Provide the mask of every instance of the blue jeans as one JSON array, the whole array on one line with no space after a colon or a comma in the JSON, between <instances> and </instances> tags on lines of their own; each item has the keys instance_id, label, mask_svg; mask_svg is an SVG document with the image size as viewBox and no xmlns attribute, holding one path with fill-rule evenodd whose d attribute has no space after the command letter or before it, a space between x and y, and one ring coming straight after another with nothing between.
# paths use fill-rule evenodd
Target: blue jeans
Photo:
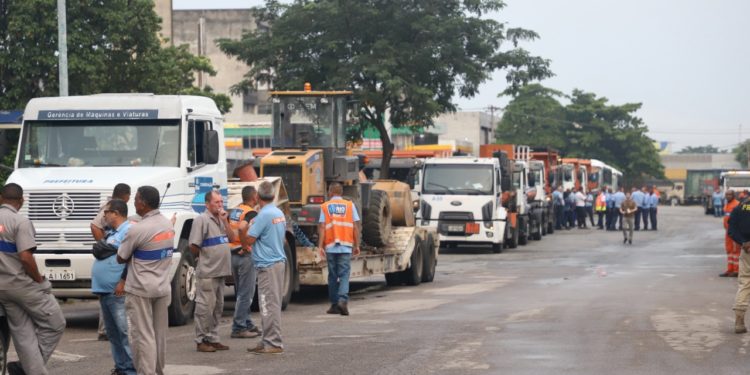
<instances>
[{"instance_id":1,"label":"blue jeans","mask_svg":"<svg viewBox=\"0 0 750 375\"><path fill-rule=\"evenodd\" d=\"M135 375L136 373L133 362L131 349L128 340L128 324L125 307L125 296L119 297L110 292L110 294L100 295L100 304L105 325L111 348L112 355L115 363L115 368L129 375Z\"/></svg>"},{"instance_id":2,"label":"blue jeans","mask_svg":"<svg viewBox=\"0 0 750 375\"><path fill-rule=\"evenodd\" d=\"M351 254L345 253L327 253L326 255L328 270L328 287L329 297L331 304L335 304L340 301L344 302L348 301L350 271L351 269Z\"/></svg>"},{"instance_id":3,"label":"blue jeans","mask_svg":"<svg viewBox=\"0 0 750 375\"><path fill-rule=\"evenodd\" d=\"M253 263L251 254L245 254L241 256L236 254L232 254L231 259L232 272L235 282L235 292L236 298L235 309L232 327L232 333L237 333L246 330L252 329L254 326L250 316L250 310L256 287L256 270Z\"/></svg>"},{"instance_id":4,"label":"blue jeans","mask_svg":"<svg viewBox=\"0 0 750 375\"><path fill-rule=\"evenodd\" d=\"M718 204L718 205L714 203L714 214L716 217L720 217L724 216L723 208L721 204Z\"/></svg>"}]
</instances>

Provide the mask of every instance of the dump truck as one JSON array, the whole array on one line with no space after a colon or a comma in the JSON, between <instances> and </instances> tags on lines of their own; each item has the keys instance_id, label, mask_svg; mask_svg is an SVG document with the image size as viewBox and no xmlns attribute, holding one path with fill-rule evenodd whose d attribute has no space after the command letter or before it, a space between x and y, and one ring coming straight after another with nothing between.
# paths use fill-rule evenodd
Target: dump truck
<instances>
[{"instance_id":1,"label":"dump truck","mask_svg":"<svg viewBox=\"0 0 750 375\"><path fill-rule=\"evenodd\" d=\"M346 129L350 124L349 115L353 109L352 91L313 91L307 89L303 91L276 91L271 93L272 109L272 151L260 159L260 174L262 178L273 176L281 177L286 187L290 217L314 243L319 238L318 227L321 205L330 197L326 197L328 185L336 181L344 186L344 198L352 201L361 215L361 254L352 258L351 271L352 280L384 273L387 285L414 285L433 281L438 258L439 238L433 229L416 226L410 186L400 181L388 180L360 181L360 172L364 166L348 147L346 139ZM301 285L327 285L327 264L321 261L315 249L296 247L295 256L298 278L294 281Z\"/></svg>"},{"instance_id":2,"label":"dump truck","mask_svg":"<svg viewBox=\"0 0 750 375\"><path fill-rule=\"evenodd\" d=\"M529 172L530 150L528 146L509 144L486 144L480 146L480 156L490 155L500 160L501 170L508 173L510 181L510 186L504 190L503 204L508 211L509 220L508 221L509 229L507 233L506 243L508 248L515 248L518 244L525 245L529 239L541 239L542 233L542 219L540 210L532 211L530 202L535 199L536 190L529 187Z\"/></svg>"},{"instance_id":3,"label":"dump truck","mask_svg":"<svg viewBox=\"0 0 750 375\"><path fill-rule=\"evenodd\" d=\"M551 183L554 179L554 174L559 172L556 168L560 161L559 153L555 150L546 148L536 148L531 151L530 171L533 176L534 184L532 187L536 189L536 194L534 198L530 203L532 206L532 211L541 209L542 213L542 235L550 234L554 232L555 224L554 205L552 201L552 193L555 188Z\"/></svg>"}]
</instances>

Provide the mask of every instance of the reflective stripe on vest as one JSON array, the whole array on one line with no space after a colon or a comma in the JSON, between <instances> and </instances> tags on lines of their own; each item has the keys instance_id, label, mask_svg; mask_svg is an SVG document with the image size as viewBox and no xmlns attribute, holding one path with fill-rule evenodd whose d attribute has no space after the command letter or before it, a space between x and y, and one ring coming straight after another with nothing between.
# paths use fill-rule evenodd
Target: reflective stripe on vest
<instances>
[{"instance_id":1,"label":"reflective stripe on vest","mask_svg":"<svg viewBox=\"0 0 750 375\"><path fill-rule=\"evenodd\" d=\"M17 253L17 247L15 243L8 242L0 240L0 252L13 253Z\"/></svg>"},{"instance_id":2,"label":"reflective stripe on vest","mask_svg":"<svg viewBox=\"0 0 750 375\"><path fill-rule=\"evenodd\" d=\"M228 237L225 235L221 236L219 236L205 239L202 243L202 247L206 247L215 246L217 245L229 243Z\"/></svg>"},{"instance_id":3,"label":"reflective stripe on vest","mask_svg":"<svg viewBox=\"0 0 750 375\"><path fill-rule=\"evenodd\" d=\"M320 207L324 214L326 224L325 227L325 241L324 246L327 250L337 245L353 247L354 243L353 205L350 201L336 199L325 203Z\"/></svg>"},{"instance_id":4,"label":"reflective stripe on vest","mask_svg":"<svg viewBox=\"0 0 750 375\"><path fill-rule=\"evenodd\" d=\"M173 246L168 248L153 250L135 250L133 254L134 258L141 260L148 261L161 260L167 258L171 258L174 251Z\"/></svg>"}]
</instances>

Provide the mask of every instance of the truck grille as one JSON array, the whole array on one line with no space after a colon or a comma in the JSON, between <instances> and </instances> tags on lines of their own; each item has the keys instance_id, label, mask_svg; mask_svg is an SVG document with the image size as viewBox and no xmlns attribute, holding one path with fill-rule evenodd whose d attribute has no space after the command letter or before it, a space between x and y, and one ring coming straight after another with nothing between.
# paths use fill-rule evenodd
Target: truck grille
<instances>
[{"instance_id":1,"label":"truck grille","mask_svg":"<svg viewBox=\"0 0 750 375\"><path fill-rule=\"evenodd\" d=\"M44 193L29 193L26 198L27 202L23 210L32 221L89 221L94 218L103 204L101 193L82 193L78 192L70 193L46 192Z\"/></svg>"},{"instance_id":2,"label":"truck grille","mask_svg":"<svg viewBox=\"0 0 750 375\"><path fill-rule=\"evenodd\" d=\"M438 229L439 233L447 235L463 234L465 233L464 229L467 222L474 222L474 217L472 212L442 212L439 214Z\"/></svg>"},{"instance_id":3,"label":"truck grille","mask_svg":"<svg viewBox=\"0 0 750 375\"><path fill-rule=\"evenodd\" d=\"M302 203L302 188L303 184L302 177L302 170L300 165L274 166L267 165L263 167L263 177L281 177L287 191L290 203Z\"/></svg>"},{"instance_id":4,"label":"truck grille","mask_svg":"<svg viewBox=\"0 0 750 375\"><path fill-rule=\"evenodd\" d=\"M35 239L37 244L58 243L79 243L85 246L92 246L94 242L93 236L89 233L82 232L54 233L55 232L41 233L37 232Z\"/></svg>"}]
</instances>

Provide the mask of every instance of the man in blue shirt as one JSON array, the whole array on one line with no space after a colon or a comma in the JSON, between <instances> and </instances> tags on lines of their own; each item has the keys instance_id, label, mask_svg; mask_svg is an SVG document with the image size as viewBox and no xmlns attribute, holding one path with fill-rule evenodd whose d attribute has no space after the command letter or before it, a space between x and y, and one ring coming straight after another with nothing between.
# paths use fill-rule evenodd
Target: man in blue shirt
<instances>
[{"instance_id":1,"label":"man in blue shirt","mask_svg":"<svg viewBox=\"0 0 750 375\"><path fill-rule=\"evenodd\" d=\"M652 230L657 231L657 209L659 200L658 195L658 191L652 188L651 193L647 196L646 200L649 208L649 214L651 225Z\"/></svg>"},{"instance_id":2,"label":"man in blue shirt","mask_svg":"<svg viewBox=\"0 0 750 375\"><path fill-rule=\"evenodd\" d=\"M285 214L274 205L275 193L273 186L269 181L263 181L258 188L258 195L260 199L260 210L257 216L252 221L248 233L248 237L242 237L243 245L252 246L252 259L257 270L259 303L262 317L262 341L255 347L247 350L254 354L282 354L284 350L282 340L280 323L285 271L287 261L284 248L285 243L286 221Z\"/></svg>"},{"instance_id":3,"label":"man in blue shirt","mask_svg":"<svg viewBox=\"0 0 750 375\"><path fill-rule=\"evenodd\" d=\"M620 208L623 202L625 201L626 197L623 191L624 190L621 186L618 191L613 195L614 205L613 220L613 224L612 228L615 229L615 226L619 224L618 230L622 231L622 215L620 212Z\"/></svg>"},{"instance_id":4,"label":"man in blue shirt","mask_svg":"<svg viewBox=\"0 0 750 375\"><path fill-rule=\"evenodd\" d=\"M634 187L632 190L631 198L636 204L638 210L635 212L634 221L635 219L634 231L640 231L641 212L645 198L645 194L640 190Z\"/></svg>"},{"instance_id":5,"label":"man in blue shirt","mask_svg":"<svg viewBox=\"0 0 750 375\"><path fill-rule=\"evenodd\" d=\"M114 253L105 259L96 259L92 267L92 292L99 296L102 315L110 343L112 355L115 363L113 374L123 374L132 375L136 374L128 339L128 323L126 315L124 290L125 282L123 278L125 268L125 264L119 264ZM108 228L112 228L105 234L104 241L115 249L119 247L130 228L130 224L127 220L128 212L127 204L122 200L113 198L103 209L104 219Z\"/></svg>"},{"instance_id":6,"label":"man in blue shirt","mask_svg":"<svg viewBox=\"0 0 750 375\"><path fill-rule=\"evenodd\" d=\"M723 210L724 206L724 195L718 187L717 187L712 195L712 201L714 209L714 217L722 217L724 214Z\"/></svg>"},{"instance_id":7,"label":"man in blue shirt","mask_svg":"<svg viewBox=\"0 0 750 375\"><path fill-rule=\"evenodd\" d=\"M352 255L359 255L359 229L358 224L360 220L356 207L351 201L346 201L342 198L343 188L341 184L335 182L330 184L328 193L330 199L322 205L319 221L319 247L321 255L327 259L328 273L328 289L331 306L326 313L331 314L349 315L348 306L349 281Z\"/></svg>"},{"instance_id":8,"label":"man in blue shirt","mask_svg":"<svg viewBox=\"0 0 750 375\"><path fill-rule=\"evenodd\" d=\"M562 186L558 186L556 190L552 194L556 222L555 227L558 230L562 229L564 222L564 206L565 202L564 201L563 190Z\"/></svg>"},{"instance_id":9,"label":"man in blue shirt","mask_svg":"<svg viewBox=\"0 0 750 375\"><path fill-rule=\"evenodd\" d=\"M611 188L607 188L606 201L607 210L606 223L606 227L608 231L615 230L613 223L615 219L615 214L614 195Z\"/></svg>"}]
</instances>

